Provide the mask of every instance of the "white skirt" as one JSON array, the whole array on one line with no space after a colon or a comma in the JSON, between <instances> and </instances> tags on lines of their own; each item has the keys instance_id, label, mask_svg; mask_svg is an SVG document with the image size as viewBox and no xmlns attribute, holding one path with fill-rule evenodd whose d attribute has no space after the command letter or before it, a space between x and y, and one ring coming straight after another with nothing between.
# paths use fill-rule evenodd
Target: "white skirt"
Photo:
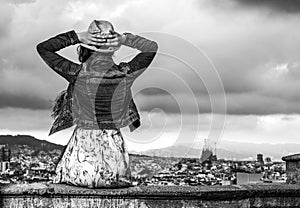
<instances>
[{"instance_id":1,"label":"white skirt","mask_svg":"<svg viewBox=\"0 0 300 208\"><path fill-rule=\"evenodd\" d=\"M81 127L76 127L61 159L56 166L56 175L53 180L53 183L64 183L92 188L119 187L126 187L131 186L131 179L130 162L128 152L120 130L108 129L85 129Z\"/></svg>"}]
</instances>

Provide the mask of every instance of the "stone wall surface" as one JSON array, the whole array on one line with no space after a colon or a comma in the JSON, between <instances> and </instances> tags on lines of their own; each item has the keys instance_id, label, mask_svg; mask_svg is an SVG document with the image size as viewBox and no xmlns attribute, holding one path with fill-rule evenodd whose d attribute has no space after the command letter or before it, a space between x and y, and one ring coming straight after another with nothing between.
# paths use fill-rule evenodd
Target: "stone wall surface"
<instances>
[{"instance_id":1,"label":"stone wall surface","mask_svg":"<svg viewBox=\"0 0 300 208\"><path fill-rule=\"evenodd\" d=\"M81 207L131 207L152 208L175 207L209 207L232 208L239 207L243 208L258 207L300 207L300 185L296 184L292 185L286 184L241 185L219 186L195 186L191 187L183 186L143 186L115 189L92 189L61 184L34 183L32 184L13 184L2 186L0 190L0 207L17 208L28 208L45 207L50 208Z\"/></svg>"},{"instance_id":2,"label":"stone wall surface","mask_svg":"<svg viewBox=\"0 0 300 208\"><path fill-rule=\"evenodd\" d=\"M286 183L290 184L294 184L299 183L300 185L300 168L294 167L290 167L288 171L287 169L287 178Z\"/></svg>"}]
</instances>

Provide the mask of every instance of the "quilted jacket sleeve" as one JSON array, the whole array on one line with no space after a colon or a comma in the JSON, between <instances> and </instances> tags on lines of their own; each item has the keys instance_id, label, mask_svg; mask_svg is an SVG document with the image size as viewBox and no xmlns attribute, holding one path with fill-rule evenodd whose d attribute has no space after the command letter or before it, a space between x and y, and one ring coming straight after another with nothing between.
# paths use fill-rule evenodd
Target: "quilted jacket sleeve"
<instances>
[{"instance_id":1,"label":"quilted jacket sleeve","mask_svg":"<svg viewBox=\"0 0 300 208\"><path fill-rule=\"evenodd\" d=\"M71 45L74 45L80 42L74 30L68 32L60 34L56 36L42 42L37 45L36 48L39 54L49 67L50 67L57 73L63 77L69 82L73 82L76 77L77 71L78 73L82 65L80 65L69 60L56 53L59 50Z\"/></svg>"},{"instance_id":2,"label":"quilted jacket sleeve","mask_svg":"<svg viewBox=\"0 0 300 208\"><path fill-rule=\"evenodd\" d=\"M125 39L123 45L142 51L134 57L130 62L128 62L129 66L130 69L128 73L131 74L133 73L136 76L140 75L151 63L155 56L157 52L158 48L158 44L154 41L145 38L138 35L134 35L130 33L124 33L125 35Z\"/></svg>"}]
</instances>

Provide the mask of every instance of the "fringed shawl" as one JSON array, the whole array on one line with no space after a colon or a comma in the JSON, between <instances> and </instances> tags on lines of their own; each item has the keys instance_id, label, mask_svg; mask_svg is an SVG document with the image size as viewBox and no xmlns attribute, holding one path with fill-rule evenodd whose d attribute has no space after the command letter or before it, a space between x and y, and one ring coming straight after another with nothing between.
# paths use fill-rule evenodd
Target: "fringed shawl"
<instances>
[{"instance_id":1,"label":"fringed shawl","mask_svg":"<svg viewBox=\"0 0 300 208\"><path fill-rule=\"evenodd\" d=\"M72 95L74 87L72 84L69 84L67 89L60 92L60 93L56 98L54 102L54 106L53 106L51 115L54 119L54 122L51 129L50 130L49 135L50 135L56 132L70 127L74 125L74 118L72 110L72 104L73 100Z\"/></svg>"}]
</instances>

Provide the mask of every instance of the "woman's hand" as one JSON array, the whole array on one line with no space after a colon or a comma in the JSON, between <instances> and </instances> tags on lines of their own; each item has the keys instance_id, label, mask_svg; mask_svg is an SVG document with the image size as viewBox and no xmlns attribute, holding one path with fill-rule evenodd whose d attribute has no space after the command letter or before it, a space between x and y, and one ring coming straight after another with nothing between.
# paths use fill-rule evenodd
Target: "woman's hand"
<instances>
[{"instance_id":1,"label":"woman's hand","mask_svg":"<svg viewBox=\"0 0 300 208\"><path fill-rule=\"evenodd\" d=\"M101 35L96 35L96 37L101 37L105 39L106 40L105 42L101 42L100 45L102 46L113 47L117 47L123 44L125 39L125 35L123 33L122 35L116 32L113 34L105 35L99 36Z\"/></svg>"},{"instance_id":2,"label":"woman's hand","mask_svg":"<svg viewBox=\"0 0 300 208\"><path fill-rule=\"evenodd\" d=\"M86 31L85 32L81 32L77 33L76 31L76 33L80 42L88 45L100 46L101 44L106 42L106 39L102 36L100 36L96 33L92 34L94 33L90 33Z\"/></svg>"}]
</instances>

